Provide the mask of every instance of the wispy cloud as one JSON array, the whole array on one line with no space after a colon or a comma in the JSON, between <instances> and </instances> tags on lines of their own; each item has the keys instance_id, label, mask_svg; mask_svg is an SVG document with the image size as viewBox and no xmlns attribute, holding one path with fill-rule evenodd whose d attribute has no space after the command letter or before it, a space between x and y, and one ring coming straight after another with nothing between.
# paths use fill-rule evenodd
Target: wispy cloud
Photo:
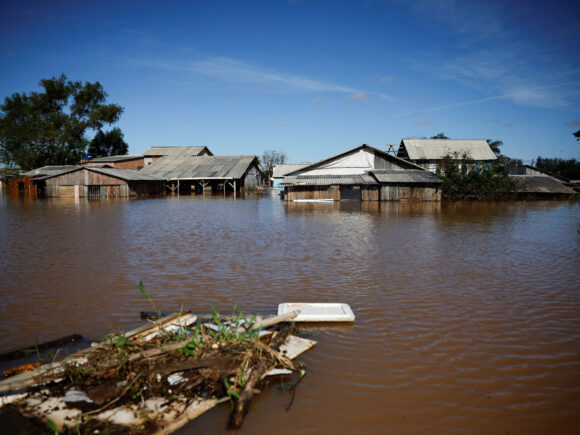
<instances>
[{"instance_id":1,"label":"wispy cloud","mask_svg":"<svg viewBox=\"0 0 580 435\"><path fill-rule=\"evenodd\" d=\"M396 76L394 75L390 75L383 77L375 82L377 83L375 84L379 84L393 81L394 80Z\"/></svg>"},{"instance_id":2,"label":"wispy cloud","mask_svg":"<svg viewBox=\"0 0 580 435\"><path fill-rule=\"evenodd\" d=\"M293 121L281 121L279 124L280 127L285 127L290 126L295 124L295 122Z\"/></svg>"},{"instance_id":3,"label":"wispy cloud","mask_svg":"<svg viewBox=\"0 0 580 435\"><path fill-rule=\"evenodd\" d=\"M569 122L568 122L564 125L567 127L579 127L580 125L580 118L576 118L578 119L574 119Z\"/></svg>"},{"instance_id":4,"label":"wispy cloud","mask_svg":"<svg viewBox=\"0 0 580 435\"><path fill-rule=\"evenodd\" d=\"M348 100L357 101L365 103L369 102L370 100L366 93L362 92L358 92L347 95Z\"/></svg>"},{"instance_id":5,"label":"wispy cloud","mask_svg":"<svg viewBox=\"0 0 580 435\"><path fill-rule=\"evenodd\" d=\"M510 128L514 125L510 122L505 122L504 125L504 127Z\"/></svg>"},{"instance_id":6,"label":"wispy cloud","mask_svg":"<svg viewBox=\"0 0 580 435\"><path fill-rule=\"evenodd\" d=\"M133 59L132 62L141 66L171 70L192 74L197 77L203 77L211 81L248 86L252 86L278 92L325 93L340 93L350 95L367 95L371 95L379 99L391 100L392 98L386 94L358 89L353 87L339 85L302 76L284 73L270 69L261 65L225 57L212 57L200 60L167 62L169 61L157 61L142 59Z\"/></svg>"},{"instance_id":7,"label":"wispy cloud","mask_svg":"<svg viewBox=\"0 0 580 435\"><path fill-rule=\"evenodd\" d=\"M570 44L570 37L578 32L557 21L539 28L533 33L514 25L513 20L520 20L524 17L538 19L538 6L531 4L518 9L518 16L508 13L515 8L505 8L501 2L465 2L454 0L442 0L435 2L427 0L418 0L408 4L412 11L422 17L429 17L429 23L444 29L455 36L453 51L458 54L449 58L449 50L436 55L431 52L414 54L408 60L415 68L441 79L451 80L480 91L484 94L500 94L504 98L518 104L546 108L555 108L567 106L580 94L580 86L577 80L580 75L580 65ZM565 89L559 83L567 83L569 88ZM555 86L544 86L545 82ZM546 20L556 20L550 16Z\"/></svg>"},{"instance_id":8,"label":"wispy cloud","mask_svg":"<svg viewBox=\"0 0 580 435\"><path fill-rule=\"evenodd\" d=\"M423 120L414 123L414 127L420 127L432 125L433 122L430 120Z\"/></svg>"},{"instance_id":9,"label":"wispy cloud","mask_svg":"<svg viewBox=\"0 0 580 435\"><path fill-rule=\"evenodd\" d=\"M497 100L514 99L523 102L532 100L540 95L543 95L546 90L561 88L566 88L573 85L580 85L580 80L572 82L548 85L536 88L529 89L521 88L516 89L512 92L485 98L455 103L428 108L403 114L400 116L417 116L424 113L434 112L463 106L476 105Z\"/></svg>"}]
</instances>

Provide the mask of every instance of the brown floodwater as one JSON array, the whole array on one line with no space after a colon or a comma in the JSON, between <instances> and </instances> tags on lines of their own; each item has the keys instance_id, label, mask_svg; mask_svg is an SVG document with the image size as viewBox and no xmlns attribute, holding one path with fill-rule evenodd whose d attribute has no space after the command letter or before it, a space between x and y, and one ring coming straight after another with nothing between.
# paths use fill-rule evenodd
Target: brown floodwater
<instances>
[{"instance_id":1,"label":"brown floodwater","mask_svg":"<svg viewBox=\"0 0 580 435\"><path fill-rule=\"evenodd\" d=\"M152 309L135 286L141 279L158 307L166 313L184 308L207 314L211 306L228 313L235 304L246 312L274 313L279 302L348 302L358 318L353 325L307 328L319 345L301 357L308 373L297 389L292 408L286 411L292 395L279 386L268 387L255 399L240 433L578 433L580 426L580 204L576 202L538 202L455 204L287 204L275 198L237 200L218 198L174 197L127 201L104 201L14 200L4 195L0 200L0 352L75 333L94 339L108 332L124 330L139 323L139 311ZM225 433L229 405L222 405L185 427L180 433Z\"/></svg>"}]
</instances>

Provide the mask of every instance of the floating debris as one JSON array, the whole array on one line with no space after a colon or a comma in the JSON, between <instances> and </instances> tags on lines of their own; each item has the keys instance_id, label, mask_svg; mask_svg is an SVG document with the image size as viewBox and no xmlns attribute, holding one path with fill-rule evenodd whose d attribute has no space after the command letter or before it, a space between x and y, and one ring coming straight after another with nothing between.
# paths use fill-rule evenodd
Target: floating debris
<instances>
[{"instance_id":1,"label":"floating debris","mask_svg":"<svg viewBox=\"0 0 580 435\"><path fill-rule=\"evenodd\" d=\"M300 313L295 311L268 318L245 318L239 315L223 319L216 311L210 323L198 322L196 316L190 313L178 313L169 315L124 334L112 334L90 347L68 356L61 361L43 365L0 381L0 408L9 414L22 416L41 427L63 431L140 433L144 432L166 434L175 431L204 412L221 403L229 402L232 407L228 427L235 429L241 426L249 404L264 378L296 373L303 377L303 367L293 359L313 346L316 342L291 335L291 325L287 323Z\"/></svg>"}]
</instances>

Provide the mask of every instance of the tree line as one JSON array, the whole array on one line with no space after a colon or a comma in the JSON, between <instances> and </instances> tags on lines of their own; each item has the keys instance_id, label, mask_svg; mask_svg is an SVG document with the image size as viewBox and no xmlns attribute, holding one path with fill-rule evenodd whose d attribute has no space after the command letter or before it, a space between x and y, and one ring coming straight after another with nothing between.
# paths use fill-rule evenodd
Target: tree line
<instances>
[{"instance_id":1,"label":"tree line","mask_svg":"<svg viewBox=\"0 0 580 435\"><path fill-rule=\"evenodd\" d=\"M123 111L122 106L106 103L107 94L99 82L92 83L68 80L64 73L60 77L40 80L41 92L15 93L5 99L0 108L0 161L6 166L28 170L47 165L75 164L80 160L83 152L87 151L97 156L124 154L128 153L128 147L119 128L104 132L103 128L118 121ZM88 139L89 133L94 133L93 140Z\"/></svg>"}]
</instances>

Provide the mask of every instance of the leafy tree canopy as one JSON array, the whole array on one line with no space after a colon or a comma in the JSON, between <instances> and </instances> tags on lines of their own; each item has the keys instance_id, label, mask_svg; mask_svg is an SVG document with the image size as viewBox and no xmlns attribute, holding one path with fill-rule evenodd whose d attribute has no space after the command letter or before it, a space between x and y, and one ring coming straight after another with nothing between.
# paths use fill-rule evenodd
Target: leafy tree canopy
<instances>
[{"instance_id":1,"label":"leafy tree canopy","mask_svg":"<svg viewBox=\"0 0 580 435\"><path fill-rule=\"evenodd\" d=\"M486 140L491 149L494 153L495 155L499 157L501 153L500 148L502 145L503 147L503 142L499 140L496 140L488 139Z\"/></svg>"},{"instance_id":2,"label":"leafy tree canopy","mask_svg":"<svg viewBox=\"0 0 580 435\"><path fill-rule=\"evenodd\" d=\"M438 165L437 174L443 181L442 192L444 198L452 200L487 200L507 198L512 194L516 187L516 181L507 175L500 166L493 164L480 164L472 160L468 155L464 154L460 157L456 152L455 154L446 156Z\"/></svg>"},{"instance_id":3,"label":"leafy tree canopy","mask_svg":"<svg viewBox=\"0 0 580 435\"><path fill-rule=\"evenodd\" d=\"M430 139L450 139L450 138L446 136L443 132L441 132L434 136L430 137Z\"/></svg>"},{"instance_id":4,"label":"leafy tree canopy","mask_svg":"<svg viewBox=\"0 0 580 435\"><path fill-rule=\"evenodd\" d=\"M126 155L128 151L128 145L124 140L124 136L119 128L114 128L106 133L101 130L99 130L89 145L88 152L94 157L103 157L117 155Z\"/></svg>"},{"instance_id":5,"label":"leafy tree canopy","mask_svg":"<svg viewBox=\"0 0 580 435\"><path fill-rule=\"evenodd\" d=\"M266 150L262 155L260 162L265 174L270 178L273 173L273 169L274 165L279 164L285 164L287 157L285 152L280 152L273 150Z\"/></svg>"},{"instance_id":6,"label":"leafy tree canopy","mask_svg":"<svg viewBox=\"0 0 580 435\"><path fill-rule=\"evenodd\" d=\"M0 109L0 161L9 166L17 166L22 169L27 170L46 165L56 165L76 163L80 159L82 151L86 148L88 141L85 135L88 130L99 130L106 124L112 124L118 120L123 110L119 105L105 103L107 95L100 83L71 82L63 73L60 77L40 80L43 92L16 93L6 98Z\"/></svg>"}]
</instances>

